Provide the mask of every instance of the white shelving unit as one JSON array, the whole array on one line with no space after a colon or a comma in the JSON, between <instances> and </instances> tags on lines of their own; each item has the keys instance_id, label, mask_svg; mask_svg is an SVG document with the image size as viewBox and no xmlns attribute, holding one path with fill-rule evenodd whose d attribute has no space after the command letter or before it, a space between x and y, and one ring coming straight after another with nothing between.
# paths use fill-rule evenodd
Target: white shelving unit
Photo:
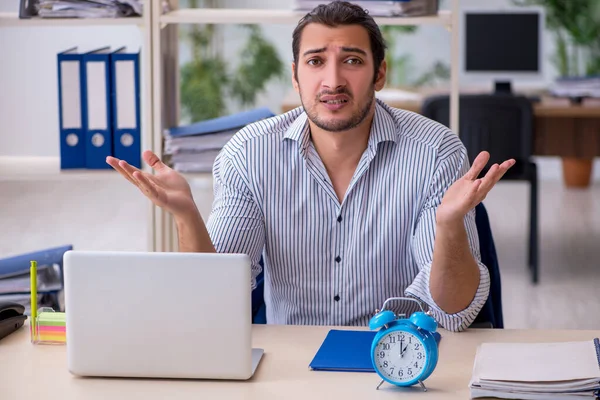
<instances>
[{"instance_id":1,"label":"white shelving unit","mask_svg":"<svg viewBox=\"0 0 600 400\"><path fill-rule=\"evenodd\" d=\"M271 9L179 9L177 0L169 0L171 12L164 13L158 1L154 3L152 27L153 35L153 68L154 82L153 91L154 109L155 151L162 157L162 138L160 133L167 127L176 125L178 121L178 100L177 89L178 85L177 50L177 24L284 24L295 25L305 13L291 10ZM459 54L459 0L451 0L451 10L441 10L437 16L401 18L375 17L376 22L381 25L439 25L447 27L450 34L451 61L450 128L458 134ZM157 209L155 217L155 227L156 249L163 251L172 251L177 249L177 239L174 224L169 215ZM190 174L190 178L208 182L211 178L209 174Z\"/></svg>"},{"instance_id":2,"label":"white shelving unit","mask_svg":"<svg viewBox=\"0 0 600 400\"><path fill-rule=\"evenodd\" d=\"M294 25L307 13L290 10L258 9L181 9L172 11L161 15L158 21L163 24L188 24L192 23L213 24L287 24ZM421 25L432 24L451 25L451 13L443 9L437 16L418 17L410 18L397 18L375 17L375 21L381 25Z\"/></svg>"},{"instance_id":3,"label":"white shelving unit","mask_svg":"<svg viewBox=\"0 0 600 400\"><path fill-rule=\"evenodd\" d=\"M140 99L142 148L155 150L154 145L155 141L152 127L152 78L152 22L152 0L143 0L144 12L142 17L120 18L116 19L106 18L39 19L41 18L19 19L18 13L0 13L0 32L7 27L82 27L101 26L105 27L133 25L139 27L143 39L140 54L140 66L141 94ZM45 180L62 181L118 179L125 179L113 170L60 170L60 157L10 156L0 156L0 182L13 181L34 181ZM155 227L155 207L149 205L148 218L148 251L156 250ZM51 128L50 134L55 135L58 142L59 126Z\"/></svg>"}]
</instances>

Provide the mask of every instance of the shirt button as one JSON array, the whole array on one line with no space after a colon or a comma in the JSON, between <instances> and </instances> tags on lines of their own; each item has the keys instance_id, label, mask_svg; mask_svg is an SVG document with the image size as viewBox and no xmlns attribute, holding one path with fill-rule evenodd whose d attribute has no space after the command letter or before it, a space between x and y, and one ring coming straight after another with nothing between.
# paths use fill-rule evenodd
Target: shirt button
<instances>
[{"instance_id":1,"label":"shirt button","mask_svg":"<svg viewBox=\"0 0 600 400\"><path fill-rule=\"evenodd\" d=\"M341 260L341 257L338 255L335 259L335 260L338 264Z\"/></svg>"},{"instance_id":2,"label":"shirt button","mask_svg":"<svg viewBox=\"0 0 600 400\"><path fill-rule=\"evenodd\" d=\"M337 222L341 222L342 220L342 218L343 217L339 216L338 215Z\"/></svg>"},{"instance_id":3,"label":"shirt button","mask_svg":"<svg viewBox=\"0 0 600 400\"><path fill-rule=\"evenodd\" d=\"M337 294L334 298L334 299L336 302L340 300L340 296L338 295Z\"/></svg>"}]
</instances>

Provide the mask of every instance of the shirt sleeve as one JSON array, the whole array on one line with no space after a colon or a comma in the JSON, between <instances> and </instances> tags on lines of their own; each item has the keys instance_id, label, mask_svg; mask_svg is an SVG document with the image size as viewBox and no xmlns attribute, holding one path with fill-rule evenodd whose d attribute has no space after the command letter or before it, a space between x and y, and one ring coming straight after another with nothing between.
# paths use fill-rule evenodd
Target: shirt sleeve
<instances>
[{"instance_id":1,"label":"shirt sleeve","mask_svg":"<svg viewBox=\"0 0 600 400\"><path fill-rule=\"evenodd\" d=\"M475 209L470 210L464 220L470 248L472 254L479 267L480 277L479 286L470 304L462 311L452 314L446 313L436 304L431 295L429 287L436 227L436 210L440 203L446 190L469 170L469 163L466 151L461 144L457 149L439 161L434 173L424 205L419 214L412 242L412 250L419 267L419 272L413 282L405 291L406 295L415 297L426 303L435 319L446 329L452 331L461 331L469 327L476 317L488 298L490 285L489 271L481 261L478 236L475 221Z\"/></svg>"},{"instance_id":2,"label":"shirt sleeve","mask_svg":"<svg viewBox=\"0 0 600 400\"><path fill-rule=\"evenodd\" d=\"M252 265L252 275L251 284L253 290L256 286L256 278L262 269L259 262L265 243L265 228L263 215L248 185L247 173L240 153L244 149L238 149L234 158L225 148L220 152L215 161L213 169L214 184L213 189L214 195L213 206L207 224L208 233L217 252L222 253L230 253L247 254L250 258Z\"/></svg>"}]
</instances>

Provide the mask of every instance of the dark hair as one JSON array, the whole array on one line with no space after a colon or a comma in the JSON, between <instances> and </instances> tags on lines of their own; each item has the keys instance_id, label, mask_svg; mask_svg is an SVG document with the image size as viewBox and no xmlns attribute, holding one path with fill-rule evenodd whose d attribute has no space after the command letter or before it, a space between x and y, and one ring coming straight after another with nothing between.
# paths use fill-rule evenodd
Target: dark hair
<instances>
[{"instance_id":1,"label":"dark hair","mask_svg":"<svg viewBox=\"0 0 600 400\"><path fill-rule=\"evenodd\" d=\"M370 43L374 61L374 81L377 77L377 73L380 66L385 57L385 53L386 45L380 30L373 18L361 7L346 1L335 0L327 4L322 4L316 7L302 18L294 30L292 38L292 45L293 57L295 65L294 74L297 80L297 68L300 46L300 40L303 29L310 23L317 23L332 27L336 27L340 25L359 25L366 29L369 35Z\"/></svg>"}]
</instances>

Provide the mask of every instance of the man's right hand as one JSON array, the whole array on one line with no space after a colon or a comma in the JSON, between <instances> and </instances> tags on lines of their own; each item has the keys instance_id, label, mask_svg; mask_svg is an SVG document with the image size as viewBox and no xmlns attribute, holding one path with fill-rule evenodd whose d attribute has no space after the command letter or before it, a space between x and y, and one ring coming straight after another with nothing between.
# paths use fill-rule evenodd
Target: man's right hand
<instances>
[{"instance_id":1,"label":"man's right hand","mask_svg":"<svg viewBox=\"0 0 600 400\"><path fill-rule=\"evenodd\" d=\"M112 157L107 157L106 162L133 184L139 188L156 206L160 207L169 212L177 219L197 212L197 208L194 201L189 184L181 174L166 165L152 152L147 150L143 154L143 160L152 168L156 171L155 175L142 171L137 168L132 166L125 161Z\"/></svg>"}]
</instances>

